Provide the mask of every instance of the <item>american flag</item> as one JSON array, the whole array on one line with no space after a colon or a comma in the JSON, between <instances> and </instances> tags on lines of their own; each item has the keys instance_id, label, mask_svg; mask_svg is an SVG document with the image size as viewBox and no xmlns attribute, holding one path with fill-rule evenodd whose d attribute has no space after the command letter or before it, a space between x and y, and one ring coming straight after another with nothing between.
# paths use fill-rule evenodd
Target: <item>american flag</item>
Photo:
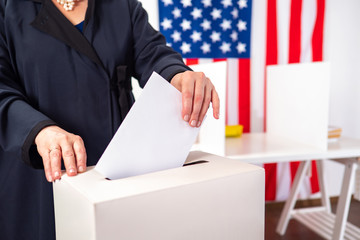
<instances>
[{"instance_id":1,"label":"american flag","mask_svg":"<svg viewBox=\"0 0 360 240\"><path fill-rule=\"evenodd\" d=\"M211 61L228 60L228 88L233 89L239 89L236 93L228 92L227 101L238 103L232 105L236 111L227 108L227 125L244 124L244 132L248 132L250 128L250 97L249 93L250 83L250 40L251 18L251 1L243 0L159 0L160 31L163 33L167 40L168 45L180 53L185 58L188 65Z\"/></svg>"},{"instance_id":2,"label":"american flag","mask_svg":"<svg viewBox=\"0 0 360 240\"><path fill-rule=\"evenodd\" d=\"M244 124L244 132L259 132L266 131L266 84L265 69L267 65L296 63L301 62L322 61L323 53L323 39L325 7L325 0L260 0L256 1L246 0L159 0L159 24L161 32L165 35L169 45L182 54L188 64L194 64L209 61L226 60L228 64L227 89L227 125ZM264 164L266 175L266 200L283 200L287 198L291 184L297 169L297 163L275 163L273 164ZM307 178L300 192L301 197L307 197L319 190L315 163L312 163L312 176Z\"/></svg>"},{"instance_id":3,"label":"american flag","mask_svg":"<svg viewBox=\"0 0 360 240\"><path fill-rule=\"evenodd\" d=\"M238 1L228 0L215 1L209 0L196 1L192 0L160 0L160 30L165 36L169 45L182 54L184 58L249 58L250 35L251 7L247 0L242 0Z\"/></svg>"}]
</instances>

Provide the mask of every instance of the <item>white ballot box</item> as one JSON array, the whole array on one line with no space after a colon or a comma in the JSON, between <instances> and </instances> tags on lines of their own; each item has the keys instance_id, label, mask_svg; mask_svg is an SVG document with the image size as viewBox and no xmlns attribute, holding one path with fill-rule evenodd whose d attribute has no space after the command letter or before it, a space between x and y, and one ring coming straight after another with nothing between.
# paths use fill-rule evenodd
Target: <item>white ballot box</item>
<instances>
[{"instance_id":1,"label":"white ballot box","mask_svg":"<svg viewBox=\"0 0 360 240\"><path fill-rule=\"evenodd\" d=\"M264 239L264 170L256 166L201 152L191 152L186 162L188 166L116 180L108 180L91 168L86 172L75 177L70 177L63 175L61 181L53 184L56 222L56 240L63 240L161 240L253 240Z\"/></svg>"}]
</instances>

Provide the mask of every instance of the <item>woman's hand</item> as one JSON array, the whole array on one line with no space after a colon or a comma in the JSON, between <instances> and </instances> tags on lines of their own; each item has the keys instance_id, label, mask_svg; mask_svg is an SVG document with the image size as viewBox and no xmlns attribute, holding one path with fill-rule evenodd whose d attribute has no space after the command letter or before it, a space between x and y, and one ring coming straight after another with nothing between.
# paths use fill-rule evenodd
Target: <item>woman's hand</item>
<instances>
[{"instance_id":1,"label":"woman's hand","mask_svg":"<svg viewBox=\"0 0 360 240\"><path fill-rule=\"evenodd\" d=\"M219 98L217 93L213 85L209 79L201 72L197 72L188 71L176 74L171 80L171 84L179 90L182 94L182 118L187 122L193 127L200 127L202 122L211 102L212 102L213 112L214 118L219 119Z\"/></svg>"},{"instance_id":2,"label":"woman's hand","mask_svg":"<svg viewBox=\"0 0 360 240\"><path fill-rule=\"evenodd\" d=\"M39 153L42 158L46 177L49 182L51 182L61 178L61 160L63 159L66 170L68 176L75 176L79 172L84 172L86 168L86 157L87 159L84 143L81 137L67 132L64 130L56 126L50 126L41 130L38 134L35 139L35 144L37 145L37 149Z\"/></svg>"}]
</instances>

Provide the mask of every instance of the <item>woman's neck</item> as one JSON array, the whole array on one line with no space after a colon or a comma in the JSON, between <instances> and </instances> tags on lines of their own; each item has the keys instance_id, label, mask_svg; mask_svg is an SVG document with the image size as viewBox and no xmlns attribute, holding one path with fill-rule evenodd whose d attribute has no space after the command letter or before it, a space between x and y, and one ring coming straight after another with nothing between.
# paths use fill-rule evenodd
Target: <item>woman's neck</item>
<instances>
[{"instance_id":1,"label":"woman's neck","mask_svg":"<svg viewBox=\"0 0 360 240\"><path fill-rule=\"evenodd\" d=\"M57 0L52 0L53 3L59 10L72 24L76 25L84 21L86 12L88 5L88 0L83 0L75 1L75 4L72 10L68 11L66 10L65 9L62 4L58 3Z\"/></svg>"}]
</instances>

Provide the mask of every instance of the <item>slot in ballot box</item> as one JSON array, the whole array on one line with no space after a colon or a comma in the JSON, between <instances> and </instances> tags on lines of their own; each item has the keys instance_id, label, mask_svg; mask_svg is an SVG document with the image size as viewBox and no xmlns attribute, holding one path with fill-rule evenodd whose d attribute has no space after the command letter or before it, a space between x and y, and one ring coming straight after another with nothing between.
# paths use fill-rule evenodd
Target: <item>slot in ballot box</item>
<instances>
[{"instance_id":1,"label":"slot in ballot box","mask_svg":"<svg viewBox=\"0 0 360 240\"><path fill-rule=\"evenodd\" d=\"M191 152L188 157L186 163L193 163L183 167L116 180L107 180L100 174L91 168L86 172L73 177L63 175L61 181L53 183L54 195L57 240L116 240L230 240L249 239L253 240L264 239L264 170L260 167L201 152Z\"/></svg>"}]
</instances>

